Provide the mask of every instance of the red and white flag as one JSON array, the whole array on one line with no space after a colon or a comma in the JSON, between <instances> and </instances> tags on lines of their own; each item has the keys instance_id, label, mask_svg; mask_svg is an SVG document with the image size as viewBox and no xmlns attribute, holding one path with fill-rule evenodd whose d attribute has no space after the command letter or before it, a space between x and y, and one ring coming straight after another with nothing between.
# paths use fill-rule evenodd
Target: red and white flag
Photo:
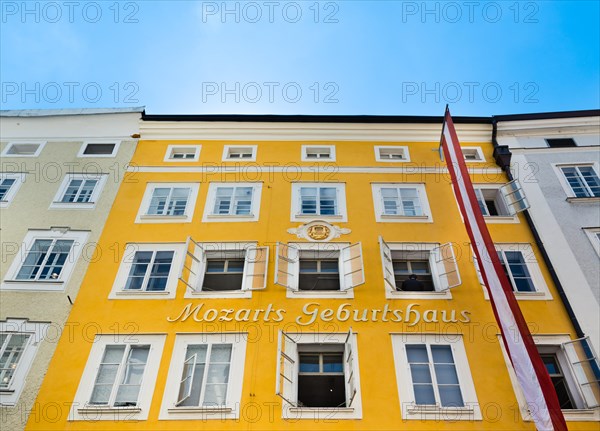
<instances>
[{"instance_id":1,"label":"red and white flag","mask_svg":"<svg viewBox=\"0 0 600 431\"><path fill-rule=\"evenodd\" d=\"M456 196L472 246L476 255L481 274L489 293L490 300L496 320L501 331L503 341L536 425L538 431L566 431L567 428L554 387L538 352L513 292L511 285L505 274L486 225L472 185L449 110L447 106L442 131L441 144Z\"/></svg>"}]
</instances>

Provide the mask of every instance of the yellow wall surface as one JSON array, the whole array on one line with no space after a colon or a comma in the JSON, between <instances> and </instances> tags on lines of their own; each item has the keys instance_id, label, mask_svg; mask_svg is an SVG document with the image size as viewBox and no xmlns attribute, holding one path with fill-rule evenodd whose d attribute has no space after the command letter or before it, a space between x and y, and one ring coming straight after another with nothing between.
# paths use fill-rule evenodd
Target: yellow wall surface
<instances>
[{"instance_id":1,"label":"yellow wall surface","mask_svg":"<svg viewBox=\"0 0 600 431\"><path fill-rule=\"evenodd\" d=\"M373 145L395 145L391 142L321 142L336 145L337 161L330 163L300 162L300 146L308 142L140 141L132 162L133 167L121 187L98 245L97 259L91 263L26 429L109 430L181 430L185 429L232 430L326 429L331 430L445 430L535 430L534 424L522 420L497 335L499 331L470 257L469 240L448 180L448 173L424 172L423 167L443 167L436 151L438 143L424 142L396 143L410 148L411 163L375 162ZM185 242L188 236L200 242L255 241L270 248L267 289L253 292L251 299L186 299L184 284L179 282L175 299L153 300L108 299L127 242ZM352 230L333 241L362 244L366 283L354 289L354 299L326 299L286 298L286 288L274 284L275 242L304 242L286 231L303 223L290 221L291 181L345 182L348 222L331 224ZM282 400L275 393L278 331L346 332L351 327L357 336L362 402L362 420L282 420ZM240 420L158 420L176 334L239 331L248 333ZM402 419L390 333L417 333L462 334L483 421L406 420ZM167 334L147 421L68 421L68 413L88 358L94 334ZM386 299L378 237L382 235L387 242L454 242L459 252L458 262L463 284L451 290L452 299ZM531 243L553 300L520 301L521 310L534 333L576 336L523 216L519 214L519 222L488 225L494 242ZM134 224L147 182L201 182L192 223L160 224ZM221 223L201 223L210 181L263 181L260 218L257 222ZM373 182L424 182L434 223L376 223L371 186ZM390 309L405 310L411 302L418 311L438 310L438 323L382 322L380 313L376 321L360 322L317 319L313 325L300 326L296 319L301 315L303 323L308 318L302 307L336 310L346 302L352 310L382 310L387 303ZM214 309L265 309L268 304L285 311L282 322L257 321L225 322L167 321L167 317L175 318L188 303ZM491 142L481 142L481 146L488 162L469 165L480 170L472 177L475 183L502 183L508 181L493 162ZM257 162L221 162L223 144L258 144ZM163 162L167 145L175 143L185 145L202 144L199 162ZM470 322L441 323L441 310L469 312ZM345 167L381 167L404 168L393 172L345 172ZM288 166L285 172L253 173L253 166ZM597 423L570 423L570 429L597 429ZM239 168L227 175L217 171L222 164ZM145 172L147 167L168 167L170 172ZM183 172L184 167L204 168L204 172ZM300 172L299 167L312 167L314 171Z\"/></svg>"}]
</instances>

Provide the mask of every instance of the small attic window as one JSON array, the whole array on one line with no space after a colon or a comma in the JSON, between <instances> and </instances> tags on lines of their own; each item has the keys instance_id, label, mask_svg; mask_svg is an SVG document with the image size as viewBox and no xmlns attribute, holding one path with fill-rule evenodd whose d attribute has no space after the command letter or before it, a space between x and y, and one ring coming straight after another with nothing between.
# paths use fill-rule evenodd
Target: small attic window
<instances>
[{"instance_id":1,"label":"small attic window","mask_svg":"<svg viewBox=\"0 0 600 431\"><path fill-rule=\"evenodd\" d=\"M573 138L548 138L546 139L545 139L548 146L549 147L554 148L573 147L577 146L576 143Z\"/></svg>"},{"instance_id":2,"label":"small attic window","mask_svg":"<svg viewBox=\"0 0 600 431\"><path fill-rule=\"evenodd\" d=\"M9 143L5 149L3 156L22 157L37 157L41 151L43 147L44 143L34 142L25 142L21 143Z\"/></svg>"}]
</instances>

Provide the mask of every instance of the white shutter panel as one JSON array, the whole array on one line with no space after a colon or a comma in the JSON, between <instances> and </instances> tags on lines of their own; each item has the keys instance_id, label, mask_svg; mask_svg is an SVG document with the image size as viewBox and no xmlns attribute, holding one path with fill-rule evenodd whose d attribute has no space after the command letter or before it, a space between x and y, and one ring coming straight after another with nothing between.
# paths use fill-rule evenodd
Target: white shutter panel
<instances>
[{"instance_id":1,"label":"white shutter panel","mask_svg":"<svg viewBox=\"0 0 600 431\"><path fill-rule=\"evenodd\" d=\"M481 271L479 265L478 259L474 254L473 257L473 261L476 271L477 276L479 283L483 286L485 286L485 283L483 279Z\"/></svg>"},{"instance_id":2,"label":"white shutter panel","mask_svg":"<svg viewBox=\"0 0 600 431\"><path fill-rule=\"evenodd\" d=\"M364 265L363 264L361 243L359 242L346 247L340 250L340 290L345 291L365 283Z\"/></svg>"},{"instance_id":3,"label":"white shutter panel","mask_svg":"<svg viewBox=\"0 0 600 431\"><path fill-rule=\"evenodd\" d=\"M242 286L242 290L262 290L266 288L266 283L268 264L268 247L249 247L246 251Z\"/></svg>"},{"instance_id":4,"label":"white shutter panel","mask_svg":"<svg viewBox=\"0 0 600 431\"><path fill-rule=\"evenodd\" d=\"M597 357L594 352L588 337L578 339L566 342L561 345L570 364L573 374L578 385L583 399L586 405L586 408L591 409L600 406L600 364Z\"/></svg>"},{"instance_id":5,"label":"white shutter panel","mask_svg":"<svg viewBox=\"0 0 600 431\"><path fill-rule=\"evenodd\" d=\"M176 405L178 406L186 400L191 395L192 387L193 382L195 373L196 366L197 354L194 354L189 358L185 360L183 370L182 378L180 382L179 389L178 397Z\"/></svg>"},{"instance_id":6,"label":"white shutter panel","mask_svg":"<svg viewBox=\"0 0 600 431\"><path fill-rule=\"evenodd\" d=\"M391 250L387 243L383 240L382 236L379 236L381 255L383 270L384 280L393 291L395 291L397 287L395 282L394 271L392 260Z\"/></svg>"},{"instance_id":7,"label":"white shutter panel","mask_svg":"<svg viewBox=\"0 0 600 431\"><path fill-rule=\"evenodd\" d=\"M277 250L275 274L275 283L283 286L291 290L296 291L298 290L299 268L299 250L295 247L291 245L277 242Z\"/></svg>"},{"instance_id":8,"label":"white shutter panel","mask_svg":"<svg viewBox=\"0 0 600 431\"><path fill-rule=\"evenodd\" d=\"M183 282L189 288L193 291L199 291L201 290L206 268L206 254L202 246L190 237L187 238L186 245L186 253L184 256L182 267L180 273L179 280Z\"/></svg>"},{"instance_id":9,"label":"white shutter panel","mask_svg":"<svg viewBox=\"0 0 600 431\"><path fill-rule=\"evenodd\" d=\"M461 279L452 243L446 243L434 248L432 251L438 273L440 287L439 291L445 291L461 284Z\"/></svg>"},{"instance_id":10,"label":"white shutter panel","mask_svg":"<svg viewBox=\"0 0 600 431\"><path fill-rule=\"evenodd\" d=\"M513 216L520 212L525 210L530 207L519 181L516 179L498 188L510 215Z\"/></svg>"},{"instance_id":11,"label":"white shutter panel","mask_svg":"<svg viewBox=\"0 0 600 431\"><path fill-rule=\"evenodd\" d=\"M297 355L294 354L294 358L290 353L290 350L296 351L297 349L293 348L296 342L284 332L280 330L278 338L278 351L276 373L276 394L289 404L293 406L297 406L293 389L295 388L296 375L295 366L296 360L294 359Z\"/></svg>"},{"instance_id":12,"label":"white shutter panel","mask_svg":"<svg viewBox=\"0 0 600 431\"><path fill-rule=\"evenodd\" d=\"M345 341L345 360L344 365L345 369L346 389L346 407L351 407L357 393L356 382L354 358L354 350L352 346L353 337L354 335L351 328L350 328Z\"/></svg>"}]
</instances>

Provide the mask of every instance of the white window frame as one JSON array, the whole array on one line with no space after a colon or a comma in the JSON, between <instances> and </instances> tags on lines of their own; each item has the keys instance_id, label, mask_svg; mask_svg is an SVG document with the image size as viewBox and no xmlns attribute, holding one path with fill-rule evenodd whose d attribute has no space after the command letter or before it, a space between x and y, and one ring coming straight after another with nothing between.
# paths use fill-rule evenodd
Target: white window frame
<instances>
[{"instance_id":1,"label":"white window frame","mask_svg":"<svg viewBox=\"0 0 600 431\"><path fill-rule=\"evenodd\" d=\"M481 163L486 162L486 160L483 153L482 148L477 146L464 146L466 147L461 147L461 151L463 155L465 158L466 163ZM466 159L465 154L465 150L476 155L477 159L473 160L470 160Z\"/></svg>"},{"instance_id":2,"label":"white window frame","mask_svg":"<svg viewBox=\"0 0 600 431\"><path fill-rule=\"evenodd\" d=\"M307 242L303 243L287 243L289 244L278 243L276 251L275 272L275 283L285 287L287 292L286 298L345 298L350 299L354 298L354 288L365 283L365 277L364 273L365 269L361 243L349 244L351 243L322 243ZM298 290L299 268L300 255L303 251L308 252L319 252L335 254L339 262L340 291L314 291ZM354 258L360 259L359 264L361 274L357 274L357 280L347 280L347 278L352 276L345 267L344 261L350 258L349 254L353 254L352 249L358 251L358 255ZM295 256L287 260L283 259L281 255L284 247L294 252ZM283 280L283 273L289 271L288 277L286 277L287 281ZM285 264L285 268L280 265Z\"/></svg>"},{"instance_id":3,"label":"white window frame","mask_svg":"<svg viewBox=\"0 0 600 431\"><path fill-rule=\"evenodd\" d=\"M553 350L557 354L557 358L567 381L569 390L575 399L576 404L582 403L582 396L579 386L575 381L574 372L566 357L561 345L574 341L568 334L532 334L533 340L537 347L550 352ZM526 400L516 376L515 372L500 335L498 335L499 342L510 378L517 400L522 419L529 422L533 421ZM600 407L589 409L563 409L562 412L566 421L592 421L596 422L600 421Z\"/></svg>"},{"instance_id":4,"label":"white window frame","mask_svg":"<svg viewBox=\"0 0 600 431\"><path fill-rule=\"evenodd\" d=\"M108 178L108 174L68 173L64 178L49 208L54 209L94 209L97 203L104 186ZM85 180L96 180L97 182L95 187L91 195L89 202L82 203L74 202L70 203L61 201L71 181L76 179Z\"/></svg>"},{"instance_id":5,"label":"white window frame","mask_svg":"<svg viewBox=\"0 0 600 431\"><path fill-rule=\"evenodd\" d=\"M346 196L345 189L345 183L318 183L297 182L292 183L291 214L291 221L322 220L332 222L347 222ZM330 188L336 188L336 203L339 214L335 215L305 214L305 215L300 213L301 209L301 200L300 189L305 187Z\"/></svg>"},{"instance_id":6,"label":"white window frame","mask_svg":"<svg viewBox=\"0 0 600 431\"><path fill-rule=\"evenodd\" d=\"M183 261L185 253L185 243L127 243L123 252L123 256L108 299L170 299L175 297L178 281L177 277L178 271ZM138 291L124 290L135 255L139 251L172 251L174 252L170 270L166 286L164 291Z\"/></svg>"},{"instance_id":7,"label":"white window frame","mask_svg":"<svg viewBox=\"0 0 600 431\"><path fill-rule=\"evenodd\" d=\"M488 224L505 223L520 223L519 219L517 215L511 215L506 201L501 191L501 187L505 184L495 184L488 183L484 184L474 184L474 186L476 197L478 197L478 191L489 190L494 190L496 193L495 201L499 211L501 210L503 214L498 216L486 215L484 213L484 218Z\"/></svg>"},{"instance_id":8,"label":"white window frame","mask_svg":"<svg viewBox=\"0 0 600 431\"><path fill-rule=\"evenodd\" d=\"M257 145L225 145L222 156L222 161L247 162L252 162L256 161L257 151ZM251 157L245 158L231 157L231 150L247 149L246 148L251 150Z\"/></svg>"},{"instance_id":9,"label":"white window frame","mask_svg":"<svg viewBox=\"0 0 600 431\"><path fill-rule=\"evenodd\" d=\"M0 208L5 208L9 207L26 178L26 173L0 173L0 180L9 179L15 179L15 183L11 187L5 196L4 200L0 201Z\"/></svg>"},{"instance_id":10,"label":"white window frame","mask_svg":"<svg viewBox=\"0 0 600 431\"><path fill-rule=\"evenodd\" d=\"M432 223L433 219L427 196L425 184L423 183L371 183L372 189L372 193L374 205L376 221L379 222L406 223ZM393 215L385 215L383 206L381 190L385 188L412 189L416 189L422 209L423 215L417 216Z\"/></svg>"},{"instance_id":11,"label":"white window frame","mask_svg":"<svg viewBox=\"0 0 600 431\"><path fill-rule=\"evenodd\" d=\"M380 235L379 242L383 275L383 282L385 293L387 299L452 299L451 290L456 287L462 284L461 277L456 256L456 252L452 243L441 244L437 243L417 243L395 242L387 242ZM392 252L397 251L416 251L429 252L429 264L435 291L409 292L395 290L396 288L393 270L392 263L388 255L386 247ZM454 273L455 270L458 280L452 283L446 278L445 283L452 287L442 288L443 281L442 277L448 277L447 273Z\"/></svg>"},{"instance_id":12,"label":"white window frame","mask_svg":"<svg viewBox=\"0 0 600 431\"><path fill-rule=\"evenodd\" d=\"M25 345L24 349L15 369L13 376L8 388L0 390L0 406L15 406L27 382L27 376L35 358L40 343L44 340L50 324L46 323L31 322L26 319L9 319L0 322L0 332L18 335L30 335Z\"/></svg>"},{"instance_id":13,"label":"white window frame","mask_svg":"<svg viewBox=\"0 0 600 431\"><path fill-rule=\"evenodd\" d=\"M374 146L375 158L377 162L394 163L401 163L410 162L410 157L409 150L408 146ZM403 156L399 159L389 159L381 157L381 150L396 150Z\"/></svg>"},{"instance_id":14,"label":"white window frame","mask_svg":"<svg viewBox=\"0 0 600 431\"><path fill-rule=\"evenodd\" d=\"M115 158L118 152L122 140L105 139L107 140L90 140L84 141L77 155L78 158ZM84 154L85 150L89 144L114 144L113 150L111 154Z\"/></svg>"},{"instance_id":15,"label":"white window frame","mask_svg":"<svg viewBox=\"0 0 600 431\"><path fill-rule=\"evenodd\" d=\"M144 195L136 216L135 223L191 223L193 218L200 185L199 183L176 183L172 182L166 183L160 183L147 183ZM190 190L184 215L155 215L147 214L155 188L189 188Z\"/></svg>"},{"instance_id":16,"label":"white window frame","mask_svg":"<svg viewBox=\"0 0 600 431\"><path fill-rule=\"evenodd\" d=\"M66 228L57 228L49 230L29 230L24 238L19 251L15 256L11 264L0 287L1 290L11 290L20 291L24 290L33 291L63 291L66 287L77 263L82 250L86 243L90 231L73 231ZM33 281L31 280L17 280L16 277L29 252L35 241L40 239L59 240L73 240L74 242L60 275L58 279L54 280Z\"/></svg>"},{"instance_id":17,"label":"white window frame","mask_svg":"<svg viewBox=\"0 0 600 431\"><path fill-rule=\"evenodd\" d=\"M44 147L47 143L47 141L26 141L9 141L1 153L1 157L16 157L29 158L38 157ZM29 155L13 154L9 154L10 148L15 145L20 145L25 144L39 145L34 154Z\"/></svg>"},{"instance_id":18,"label":"white window frame","mask_svg":"<svg viewBox=\"0 0 600 431\"><path fill-rule=\"evenodd\" d=\"M549 300L553 299L548 286L545 280L535 254L531 245L527 243L494 243L496 250L507 251L520 251L522 254L536 291L534 292L520 292L513 290L515 296L517 300ZM473 263L486 300L489 300L489 295L478 267L476 256L473 256ZM508 280L512 285L512 281Z\"/></svg>"},{"instance_id":19,"label":"white window frame","mask_svg":"<svg viewBox=\"0 0 600 431\"><path fill-rule=\"evenodd\" d=\"M301 152L301 161L306 162L329 162L336 161L336 149L335 145L328 145L313 144L309 145L302 145ZM313 158L308 156L309 152L317 150L315 151L324 150L329 150L329 157L323 157Z\"/></svg>"},{"instance_id":20,"label":"white window frame","mask_svg":"<svg viewBox=\"0 0 600 431\"><path fill-rule=\"evenodd\" d=\"M199 160L201 149L201 145L181 145L173 144L168 146L165 154L164 161L167 162L181 163L188 162L194 162ZM194 157L190 158L173 158L174 153L175 153L179 150L189 150L194 148Z\"/></svg>"},{"instance_id":21,"label":"white window frame","mask_svg":"<svg viewBox=\"0 0 600 431\"><path fill-rule=\"evenodd\" d=\"M315 333L311 332L295 333L284 333L279 330L276 378L276 393L282 397L282 419L303 419L322 420L329 419L333 420L362 419L362 401L357 343L357 335L350 330L346 333ZM350 389L355 391L351 396L352 403L350 407L298 407L293 404L297 401L299 364L298 357L298 344L323 344L344 345L344 378L346 382L346 397ZM281 376L292 377L290 382ZM352 378L352 385L347 381ZM348 361L350 354L352 359Z\"/></svg>"},{"instance_id":22,"label":"white window frame","mask_svg":"<svg viewBox=\"0 0 600 431\"><path fill-rule=\"evenodd\" d=\"M80 381L69 415L69 421L91 421L104 420L108 421L147 420L153 395L166 335L144 334L126 335L114 334L97 334L92 344L91 350ZM127 345L132 346L149 344L150 348L143 376L136 407L117 407L89 405L99 366L103 358L105 348L110 345Z\"/></svg>"},{"instance_id":23,"label":"white window frame","mask_svg":"<svg viewBox=\"0 0 600 431\"><path fill-rule=\"evenodd\" d=\"M258 221L260 216L260 208L263 182L210 182L202 222L249 222ZM213 214L216 199L216 195L218 187L253 187L251 210L249 215L233 215Z\"/></svg>"},{"instance_id":24,"label":"white window frame","mask_svg":"<svg viewBox=\"0 0 600 431\"><path fill-rule=\"evenodd\" d=\"M571 167L590 167L595 171L596 176L600 177L600 170L598 162L575 162L573 163L558 163L552 164L553 167L560 183L567 196L567 201L571 202L584 201L590 201L597 202L600 198L600 197L577 197L574 192L571 186L568 182L563 172L562 173L562 168Z\"/></svg>"},{"instance_id":25,"label":"white window frame","mask_svg":"<svg viewBox=\"0 0 600 431\"><path fill-rule=\"evenodd\" d=\"M265 290L267 281L269 253L269 247L259 247L256 242L197 242L189 236L186 243L186 254L182 260L178 279L185 288L184 298L251 298L253 290ZM202 291L202 286L206 272L206 265L207 257L213 252L239 252L244 254L245 261L241 289L228 291Z\"/></svg>"},{"instance_id":26,"label":"white window frame","mask_svg":"<svg viewBox=\"0 0 600 431\"><path fill-rule=\"evenodd\" d=\"M598 255L599 257L600 255L600 227L596 227L594 228L583 228L584 231L590 241L592 246Z\"/></svg>"},{"instance_id":27,"label":"white window frame","mask_svg":"<svg viewBox=\"0 0 600 431\"><path fill-rule=\"evenodd\" d=\"M398 391L403 420L420 420L453 421L457 420L472 421L483 420L477 397L463 341L462 334L414 333L393 333L391 336ZM413 388L412 378L406 351L406 344L432 345L450 345L465 407L445 407L429 405L423 406L415 404L415 398Z\"/></svg>"},{"instance_id":28,"label":"white window frame","mask_svg":"<svg viewBox=\"0 0 600 431\"><path fill-rule=\"evenodd\" d=\"M245 361L247 339L248 333L234 332L236 333L189 333L176 335L174 346L159 416L159 420L211 420L239 419ZM190 407L184 406L180 407L176 406L184 365L185 357L188 345L196 344L231 344L232 348L226 402L224 407Z\"/></svg>"}]
</instances>

